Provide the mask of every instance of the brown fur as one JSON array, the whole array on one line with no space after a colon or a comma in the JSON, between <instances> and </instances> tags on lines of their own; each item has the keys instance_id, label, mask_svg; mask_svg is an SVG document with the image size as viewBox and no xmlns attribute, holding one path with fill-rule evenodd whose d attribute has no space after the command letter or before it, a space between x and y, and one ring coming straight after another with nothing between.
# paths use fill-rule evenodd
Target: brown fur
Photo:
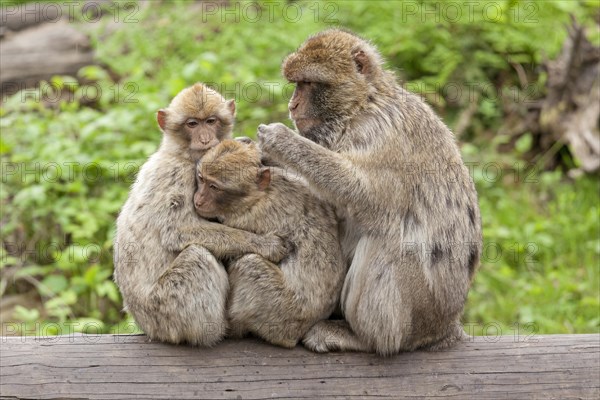
<instances>
[{"instance_id":1,"label":"brown fur","mask_svg":"<svg viewBox=\"0 0 600 400\"><path fill-rule=\"evenodd\" d=\"M213 345L223 338L227 328L226 313L226 300L229 287L227 273L219 261L220 257L256 252L277 261L283 256L285 249L280 239L272 236L266 238L220 225L200 218L195 214L192 200L195 187L194 167L204 150L193 149L194 135L204 135L201 129L188 129L184 126L189 117L203 120L212 115L220 120L212 125L210 134L220 140L230 137L234 119L232 103L226 101L217 93L198 83L178 94L167 109L158 111L158 120L164 132L163 140L158 150L142 167L118 218L114 253L115 280L121 291L126 311L130 312L142 330L152 339L176 343L185 342L201 345Z\"/></svg>"},{"instance_id":2,"label":"brown fur","mask_svg":"<svg viewBox=\"0 0 600 400\"><path fill-rule=\"evenodd\" d=\"M479 208L475 189L450 130L419 97L402 89L397 83L393 73L382 68L382 58L373 45L351 33L334 29L325 31L310 38L283 62L283 74L289 80L298 83L290 104L290 114L296 124L301 136L281 124L260 125L258 135L262 150L270 159L294 169L307 180L314 193L335 206L340 223L342 247L349 268L342 292L341 304L346 321L324 321L317 323L305 337L304 344L314 351L348 350L376 352L385 355L422 348L444 348L465 337L460 320L471 281L478 266L482 244Z\"/></svg>"},{"instance_id":3,"label":"brown fur","mask_svg":"<svg viewBox=\"0 0 600 400\"><path fill-rule=\"evenodd\" d=\"M228 268L231 286L228 308L233 337L251 332L274 344L285 347L293 347L315 323L328 317L334 309L338 301L345 273L333 210L313 197L305 184L274 167L263 167L260 162L260 154L254 144L244 144L232 141L224 141L205 155L198 168L198 173L202 178L195 196L195 204L200 215L217 218L226 225L260 234L275 234L288 243L291 249L290 254L277 265L256 254L245 255L234 262Z\"/></svg>"}]
</instances>

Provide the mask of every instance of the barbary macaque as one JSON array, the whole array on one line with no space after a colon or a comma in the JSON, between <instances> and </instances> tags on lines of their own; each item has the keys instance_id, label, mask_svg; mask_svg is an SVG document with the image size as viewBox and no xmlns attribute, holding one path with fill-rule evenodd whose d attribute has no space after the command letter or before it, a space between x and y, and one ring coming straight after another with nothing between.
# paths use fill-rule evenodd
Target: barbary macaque
<instances>
[{"instance_id":1,"label":"barbary macaque","mask_svg":"<svg viewBox=\"0 0 600 400\"><path fill-rule=\"evenodd\" d=\"M230 284L228 311L232 337L241 336L248 332L257 335L273 344L289 348L294 347L303 336L315 323L328 317L337 305L346 270L342 258L335 216L331 207L313 197L305 183L278 168L262 166L259 152L256 145L226 140L207 153L198 164L197 175L198 187L194 197L194 204L199 215L206 218L215 218L225 225L263 235L273 234L283 239L292 251L278 265L257 254L244 255L231 263L228 268Z\"/></svg>"},{"instance_id":2,"label":"barbary macaque","mask_svg":"<svg viewBox=\"0 0 600 400\"><path fill-rule=\"evenodd\" d=\"M320 352L339 350L374 352L385 355L418 349L442 349L466 337L460 321L468 290L479 264L482 245L481 223L476 190L450 130L421 98L403 89L397 82L393 73L383 68L383 59L374 45L347 31L331 29L312 36L283 62L282 71L286 79L297 84L288 109L300 135L281 124L261 125L258 130L259 144L266 157L300 174L321 199L334 205L339 219L343 253L349 268L342 290L341 303L345 321L320 321L307 333L303 341L308 348Z\"/></svg>"},{"instance_id":3,"label":"barbary macaque","mask_svg":"<svg viewBox=\"0 0 600 400\"><path fill-rule=\"evenodd\" d=\"M195 165L205 152L224 139L231 137L235 114L235 104L233 100L226 101L220 94L202 84L198 83L178 93L167 109L157 111L157 121L164 135L160 147L141 168L117 220L114 261L115 269L114 278L122 293L125 308L133 317L141 329L152 339L174 343L211 346L221 340L227 332L226 301L229 289L228 276L219 259L254 252L277 263L285 254L286 248L280 239L272 235L261 236L232 228L200 218L194 211L193 196L195 189Z\"/></svg>"}]
</instances>

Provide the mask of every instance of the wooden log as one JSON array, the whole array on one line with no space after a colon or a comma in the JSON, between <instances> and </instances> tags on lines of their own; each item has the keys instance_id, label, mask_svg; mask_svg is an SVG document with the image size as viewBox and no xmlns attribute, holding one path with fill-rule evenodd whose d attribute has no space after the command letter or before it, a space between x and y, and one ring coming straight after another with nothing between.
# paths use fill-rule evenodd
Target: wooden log
<instances>
[{"instance_id":1,"label":"wooden log","mask_svg":"<svg viewBox=\"0 0 600 400\"><path fill-rule=\"evenodd\" d=\"M19 31L37 25L48 22L53 23L58 21L63 17L64 7L58 2L51 3L37 2L31 2L23 4L11 4L3 6L0 10L0 32L3 36L8 31Z\"/></svg>"},{"instance_id":2,"label":"wooden log","mask_svg":"<svg viewBox=\"0 0 600 400\"><path fill-rule=\"evenodd\" d=\"M106 335L39 337L1 337L0 376L0 392L3 398L169 398L173 399L214 398L260 399L269 398L424 398L443 397L461 399L600 399L600 334L535 336L527 338L509 336L495 337L477 337L444 352L415 352L384 358L371 354L347 353L315 354L300 347L290 350L274 347L252 339L225 342L211 349L172 345L150 342L142 335Z\"/></svg>"},{"instance_id":3,"label":"wooden log","mask_svg":"<svg viewBox=\"0 0 600 400\"><path fill-rule=\"evenodd\" d=\"M0 91L4 96L29 87L35 86L40 80L47 80L55 75L75 75L80 68L93 63L93 53L88 37L76 29L65 21L60 22L43 24L23 31L1 42L0 53Z\"/></svg>"},{"instance_id":4,"label":"wooden log","mask_svg":"<svg viewBox=\"0 0 600 400\"><path fill-rule=\"evenodd\" d=\"M89 22L96 22L101 17L109 13L120 5L110 0L57 1L45 1L28 1L27 3L15 4L4 4L0 9L0 38L34 26L46 23L56 23L62 20L72 22L76 20L81 20Z\"/></svg>"}]
</instances>

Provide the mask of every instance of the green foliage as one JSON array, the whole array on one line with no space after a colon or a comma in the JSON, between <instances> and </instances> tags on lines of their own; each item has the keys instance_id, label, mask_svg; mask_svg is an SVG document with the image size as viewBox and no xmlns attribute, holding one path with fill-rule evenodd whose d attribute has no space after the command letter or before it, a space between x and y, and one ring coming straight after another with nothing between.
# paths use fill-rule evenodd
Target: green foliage
<instances>
[{"instance_id":1,"label":"green foliage","mask_svg":"<svg viewBox=\"0 0 600 400\"><path fill-rule=\"evenodd\" d=\"M238 112L237 135L253 136L259 123L287 120L287 102L292 90L280 76L280 61L309 35L331 25L344 25L373 40L410 89L424 94L452 127L459 112L476 98L477 108L462 152L470 163L480 196L486 246L482 267L471 292L464 321L480 325L495 321L507 334L514 324L534 323L537 332L597 332L599 328L598 303L599 220L597 176L572 181L556 172L541 172L519 162L519 157L531 149L532 139L527 135L517 141L513 153L500 155L496 147L508 141L499 136L491 138L503 115L501 92L531 98L540 95L544 76L536 72L542 58L556 56L566 32L563 28L571 12L587 24L594 12L593 1L536 2L507 0L493 3L501 9L500 17L492 7L483 15L487 2L392 2L352 1L292 3L259 2L263 14L257 21L253 1L229 6L230 13L209 9L201 2L162 2L137 9L128 23L120 13L121 27L109 36L102 28L109 16L91 30L98 59L103 65L83 67L76 77L58 76L34 90L19 93L6 100L0 108L0 154L2 158L2 241L0 293L4 296L26 295L28 301L14 308L10 321L23 322L10 332L53 334L73 332L137 332L134 322L121 312L121 299L112 279L112 246L115 219L140 165L156 149L161 137L154 116L181 89L198 81L209 82L227 97L236 99ZM458 18L451 14L454 3L469 11ZM524 66L527 83L520 82L517 66ZM454 85L460 89L459 95L449 89ZM502 175L496 177L492 161Z\"/></svg>"},{"instance_id":2,"label":"green foliage","mask_svg":"<svg viewBox=\"0 0 600 400\"><path fill-rule=\"evenodd\" d=\"M598 203L599 181L591 177L567 182L559 171L542 172L511 157L491 159L490 154L484 151L476 156L465 154L467 165L471 166L478 191L483 222L484 248L481 267L470 294L464 321L474 325L475 333L481 334L487 325L492 323L507 335L518 329L522 334L535 333L571 333L598 332L600 324L600 285L599 261L600 257L600 207Z\"/></svg>"},{"instance_id":3,"label":"green foliage","mask_svg":"<svg viewBox=\"0 0 600 400\"><path fill-rule=\"evenodd\" d=\"M482 98L478 112L481 121L475 121L472 127L477 128L480 122L487 128L497 126L500 121L503 101L534 101L541 93L543 75L536 76L535 69L544 59L556 56L567 33L566 28L571 13L591 29L592 37L598 40L598 28L592 17L597 11L597 3L577 1L539 1L517 0L487 1L436 1L418 0L405 2L389 1L385 2L339 1L339 15L342 24L373 40L387 57L391 67L396 69L412 91L421 93L443 113L449 108L449 123L453 123L452 108L463 106L477 98ZM518 69L525 71L521 77L514 72Z\"/></svg>"}]
</instances>

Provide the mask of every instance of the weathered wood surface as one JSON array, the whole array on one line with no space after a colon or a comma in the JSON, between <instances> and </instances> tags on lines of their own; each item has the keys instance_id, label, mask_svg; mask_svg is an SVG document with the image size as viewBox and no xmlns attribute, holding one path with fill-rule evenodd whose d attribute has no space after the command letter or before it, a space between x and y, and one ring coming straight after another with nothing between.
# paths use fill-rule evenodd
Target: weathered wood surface
<instances>
[{"instance_id":1,"label":"weathered wood surface","mask_svg":"<svg viewBox=\"0 0 600 400\"><path fill-rule=\"evenodd\" d=\"M0 89L3 94L11 94L24 88L33 86L42 79L48 79L55 75L74 75L82 67L93 63L93 52L88 37L74 28L65 21L54 23L43 24L26 30L10 38L0 42Z\"/></svg>"},{"instance_id":2,"label":"weathered wood surface","mask_svg":"<svg viewBox=\"0 0 600 400\"><path fill-rule=\"evenodd\" d=\"M424 398L445 397L459 399L600 399L600 334L535 336L526 340L512 336L496 337L479 337L445 352L414 352L383 359L374 355L353 353L314 354L300 347L290 350L276 348L255 340L227 341L211 349L176 346L147 342L146 336L136 335L67 336L48 338L20 337L1 337L0 393L3 398L167 398L173 399L210 398L258 399L271 398Z\"/></svg>"}]
</instances>

